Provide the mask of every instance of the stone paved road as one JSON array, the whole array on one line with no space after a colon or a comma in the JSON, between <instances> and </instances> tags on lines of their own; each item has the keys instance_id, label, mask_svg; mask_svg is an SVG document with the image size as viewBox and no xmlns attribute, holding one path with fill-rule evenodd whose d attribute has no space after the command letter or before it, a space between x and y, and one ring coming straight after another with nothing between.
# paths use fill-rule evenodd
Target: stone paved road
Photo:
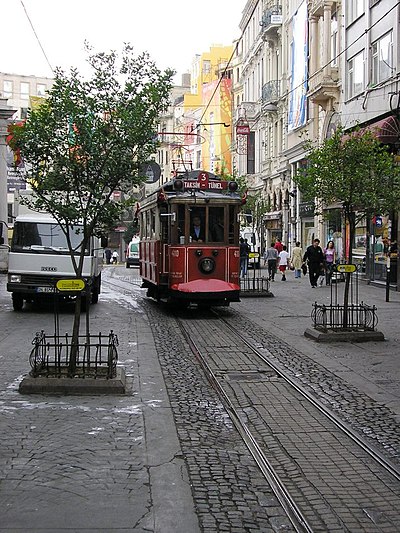
<instances>
[{"instance_id":1,"label":"stone paved road","mask_svg":"<svg viewBox=\"0 0 400 533\"><path fill-rule=\"evenodd\" d=\"M106 333L112 327L120 337L119 355L128 375L129 391L125 396L102 397L98 396L75 397L71 396L21 396L16 389L22 375L28 371L28 356L35 331L42 329L52 335L54 328L51 310L29 308L18 314L12 311L10 295L5 292L5 275L0 278L0 499L0 531L10 533L75 532L98 531L114 533L125 532L196 532L198 528L185 467L152 338L144 316L130 295L106 290L91 312L91 331ZM69 330L72 310L64 310L60 316L61 332Z\"/></svg>"}]
</instances>

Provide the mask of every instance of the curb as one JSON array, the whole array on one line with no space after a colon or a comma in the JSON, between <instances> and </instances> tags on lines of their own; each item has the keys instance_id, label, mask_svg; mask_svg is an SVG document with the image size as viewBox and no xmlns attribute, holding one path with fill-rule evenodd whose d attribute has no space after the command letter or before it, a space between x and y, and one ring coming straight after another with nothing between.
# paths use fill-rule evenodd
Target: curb
<instances>
[{"instance_id":1,"label":"curb","mask_svg":"<svg viewBox=\"0 0 400 533\"><path fill-rule=\"evenodd\" d=\"M358 331L332 332L334 331L324 332L311 328L307 328L304 333L304 336L318 342L330 343L341 342L356 342L385 341L384 333L377 331Z\"/></svg>"},{"instance_id":2,"label":"curb","mask_svg":"<svg viewBox=\"0 0 400 533\"><path fill-rule=\"evenodd\" d=\"M117 366L117 376L111 379L97 378L76 378L38 377L36 378L29 376L24 377L20 383L18 389L21 394L50 394L81 395L110 394L125 394L126 386L126 380L124 367Z\"/></svg>"}]
</instances>

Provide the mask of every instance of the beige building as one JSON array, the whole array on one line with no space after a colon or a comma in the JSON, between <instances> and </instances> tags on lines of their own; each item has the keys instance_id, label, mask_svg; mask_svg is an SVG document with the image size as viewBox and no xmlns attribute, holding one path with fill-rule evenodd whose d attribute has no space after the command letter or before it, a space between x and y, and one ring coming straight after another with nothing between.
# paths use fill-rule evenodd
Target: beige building
<instances>
[{"instance_id":1,"label":"beige building","mask_svg":"<svg viewBox=\"0 0 400 533\"><path fill-rule=\"evenodd\" d=\"M44 97L46 93L52 86L54 80L49 78L21 75L0 72L0 96L8 99L8 104L18 111L14 118L18 119L22 119L26 118L28 108L32 105L30 98L33 97Z\"/></svg>"}]
</instances>

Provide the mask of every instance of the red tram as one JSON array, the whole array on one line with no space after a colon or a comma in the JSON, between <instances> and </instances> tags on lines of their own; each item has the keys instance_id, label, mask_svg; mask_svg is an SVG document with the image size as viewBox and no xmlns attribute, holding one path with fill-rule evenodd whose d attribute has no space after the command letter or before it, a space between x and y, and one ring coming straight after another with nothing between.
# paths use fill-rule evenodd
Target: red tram
<instances>
[{"instance_id":1,"label":"red tram","mask_svg":"<svg viewBox=\"0 0 400 533\"><path fill-rule=\"evenodd\" d=\"M239 228L238 215L243 201L237 190L237 183L222 181L213 174L198 170L179 174L145 199L140 208L140 274L149 296L159 300L186 304L195 303L201 306L226 306L233 302L238 302L240 289L239 274Z\"/></svg>"}]
</instances>

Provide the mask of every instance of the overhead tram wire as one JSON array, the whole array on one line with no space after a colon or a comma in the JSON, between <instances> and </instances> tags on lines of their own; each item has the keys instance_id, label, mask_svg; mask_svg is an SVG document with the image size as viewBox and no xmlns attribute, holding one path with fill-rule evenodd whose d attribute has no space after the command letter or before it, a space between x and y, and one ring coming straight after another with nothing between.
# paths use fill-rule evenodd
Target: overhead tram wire
<instances>
[{"instance_id":1,"label":"overhead tram wire","mask_svg":"<svg viewBox=\"0 0 400 533\"><path fill-rule=\"evenodd\" d=\"M23 0L19 0L24 10L26 16L28 20L36 39L39 45L48 65L54 74L54 70L50 62L44 49L38 36L31 20L23 2Z\"/></svg>"},{"instance_id":2,"label":"overhead tram wire","mask_svg":"<svg viewBox=\"0 0 400 533\"><path fill-rule=\"evenodd\" d=\"M249 14L248 20L240 36L237 40L237 42L231 55L225 67L223 72L220 76L218 82L202 114L198 124L200 125L207 111L210 106L214 96L220 85L223 79L238 48L239 42L243 39L244 33L246 29L250 22L251 18L254 13L256 9L257 5L255 4L250 15ZM197 126L193 126L191 131L195 131L194 130Z\"/></svg>"}]
</instances>

